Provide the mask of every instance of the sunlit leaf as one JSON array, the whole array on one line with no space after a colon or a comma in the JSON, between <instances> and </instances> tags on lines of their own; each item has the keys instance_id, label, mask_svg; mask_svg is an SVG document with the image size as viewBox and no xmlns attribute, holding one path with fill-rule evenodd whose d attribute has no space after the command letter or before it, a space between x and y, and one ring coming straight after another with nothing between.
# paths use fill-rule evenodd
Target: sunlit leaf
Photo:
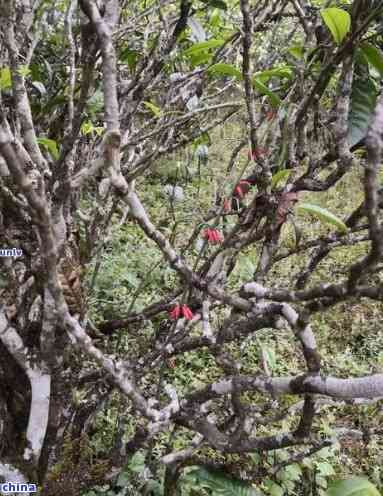
<instances>
[{"instance_id":1,"label":"sunlit leaf","mask_svg":"<svg viewBox=\"0 0 383 496\"><path fill-rule=\"evenodd\" d=\"M161 113L161 109L152 103L147 101L143 101L144 105L150 110L151 110L153 114L157 117L160 117Z\"/></svg>"},{"instance_id":2,"label":"sunlit leaf","mask_svg":"<svg viewBox=\"0 0 383 496\"><path fill-rule=\"evenodd\" d=\"M275 77L291 79L293 75L292 69L290 67L286 66L284 67L276 68L258 72L255 73L254 76L256 79L264 83L266 83L270 78Z\"/></svg>"},{"instance_id":3,"label":"sunlit leaf","mask_svg":"<svg viewBox=\"0 0 383 496\"><path fill-rule=\"evenodd\" d=\"M205 41L196 43L184 51L184 54L187 56L195 55L201 52L222 46L225 40L221 39L212 39Z\"/></svg>"},{"instance_id":4,"label":"sunlit leaf","mask_svg":"<svg viewBox=\"0 0 383 496\"><path fill-rule=\"evenodd\" d=\"M19 67L17 72L21 75L21 76L26 77L31 73L31 71L28 66L27 66L24 65Z\"/></svg>"},{"instance_id":5,"label":"sunlit leaf","mask_svg":"<svg viewBox=\"0 0 383 496\"><path fill-rule=\"evenodd\" d=\"M349 13L344 10L337 8L329 8L321 10L321 15L326 25L330 31L336 43L340 44L350 30L351 24L351 18Z\"/></svg>"},{"instance_id":6,"label":"sunlit leaf","mask_svg":"<svg viewBox=\"0 0 383 496\"><path fill-rule=\"evenodd\" d=\"M270 479L267 479L264 483L268 491L267 491L270 496L283 496L284 494L284 489L279 485Z\"/></svg>"},{"instance_id":7,"label":"sunlit leaf","mask_svg":"<svg viewBox=\"0 0 383 496\"><path fill-rule=\"evenodd\" d=\"M273 175L271 183L272 188L276 188L279 183L284 180L288 178L292 172L292 170L290 169L282 169L275 174Z\"/></svg>"},{"instance_id":8,"label":"sunlit leaf","mask_svg":"<svg viewBox=\"0 0 383 496\"><path fill-rule=\"evenodd\" d=\"M335 475L335 472L333 467L330 463L323 461L325 462L317 462L316 465L317 470L320 475L325 476L330 476Z\"/></svg>"},{"instance_id":9,"label":"sunlit leaf","mask_svg":"<svg viewBox=\"0 0 383 496\"><path fill-rule=\"evenodd\" d=\"M12 85L11 73L9 67L5 67L0 70L0 89L2 90L10 88Z\"/></svg>"},{"instance_id":10,"label":"sunlit leaf","mask_svg":"<svg viewBox=\"0 0 383 496\"><path fill-rule=\"evenodd\" d=\"M317 205L306 203L302 203L297 206L297 210L306 213L308 213L318 218L321 222L333 225L343 232L347 232L348 229L344 222L335 215L329 211Z\"/></svg>"},{"instance_id":11,"label":"sunlit leaf","mask_svg":"<svg viewBox=\"0 0 383 496\"><path fill-rule=\"evenodd\" d=\"M42 137L38 137L37 140L38 144L41 145L46 148L55 160L59 159L59 154L58 147L56 141L53 140L48 138Z\"/></svg>"},{"instance_id":12,"label":"sunlit leaf","mask_svg":"<svg viewBox=\"0 0 383 496\"><path fill-rule=\"evenodd\" d=\"M332 482L326 494L328 496L380 496L380 493L374 485L370 483L367 479L359 478L355 478L351 479L339 480Z\"/></svg>"}]
</instances>

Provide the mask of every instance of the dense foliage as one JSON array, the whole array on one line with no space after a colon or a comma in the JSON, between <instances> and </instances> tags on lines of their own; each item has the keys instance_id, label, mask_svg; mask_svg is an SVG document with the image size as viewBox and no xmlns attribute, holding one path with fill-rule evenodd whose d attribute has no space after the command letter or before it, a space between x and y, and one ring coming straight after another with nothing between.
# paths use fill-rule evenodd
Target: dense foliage
<instances>
[{"instance_id":1,"label":"dense foliage","mask_svg":"<svg viewBox=\"0 0 383 496\"><path fill-rule=\"evenodd\" d=\"M0 481L37 482L42 495L162 495L166 496L251 495L376 495L383 486L383 440L381 399L383 395L383 332L381 328L383 249L381 167L383 152L383 2L379 0L330 1L280 0L132 0L1 0L0 17Z\"/></svg>"}]
</instances>

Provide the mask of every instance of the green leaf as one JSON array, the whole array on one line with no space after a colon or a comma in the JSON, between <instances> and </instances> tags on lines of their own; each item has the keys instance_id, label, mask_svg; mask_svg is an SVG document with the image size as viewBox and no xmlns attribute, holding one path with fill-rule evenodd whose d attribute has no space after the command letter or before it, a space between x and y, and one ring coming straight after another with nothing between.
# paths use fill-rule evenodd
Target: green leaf
<instances>
[{"instance_id":1,"label":"green leaf","mask_svg":"<svg viewBox=\"0 0 383 496\"><path fill-rule=\"evenodd\" d=\"M300 479L302 475L302 471L299 465L295 463L287 466L283 469L284 475L284 480L295 481L301 480Z\"/></svg>"},{"instance_id":2,"label":"green leaf","mask_svg":"<svg viewBox=\"0 0 383 496\"><path fill-rule=\"evenodd\" d=\"M367 43L362 44L361 48L360 48L363 54L366 58L369 63L378 71L381 77L383 77L383 54L381 50L375 46L371 44L366 42Z\"/></svg>"},{"instance_id":3,"label":"green leaf","mask_svg":"<svg viewBox=\"0 0 383 496\"><path fill-rule=\"evenodd\" d=\"M292 170L290 169L282 169L272 176L271 185L274 190L280 182L288 178L292 172Z\"/></svg>"},{"instance_id":4,"label":"green leaf","mask_svg":"<svg viewBox=\"0 0 383 496\"><path fill-rule=\"evenodd\" d=\"M28 66L24 65L20 66L17 72L22 76L25 78L26 77L31 73L31 71Z\"/></svg>"},{"instance_id":5,"label":"green leaf","mask_svg":"<svg viewBox=\"0 0 383 496\"><path fill-rule=\"evenodd\" d=\"M91 134L94 130L94 126L92 122L90 121L84 121L82 125L81 126L80 130L83 135Z\"/></svg>"},{"instance_id":6,"label":"green leaf","mask_svg":"<svg viewBox=\"0 0 383 496\"><path fill-rule=\"evenodd\" d=\"M253 76L263 83L265 83L272 77L278 77L282 79L291 79L293 75L291 67L285 66L268 70L257 72Z\"/></svg>"},{"instance_id":7,"label":"green leaf","mask_svg":"<svg viewBox=\"0 0 383 496\"><path fill-rule=\"evenodd\" d=\"M161 115L161 109L152 103L147 101L144 101L143 103L148 109L152 111L152 112L156 117L160 117Z\"/></svg>"},{"instance_id":8,"label":"green leaf","mask_svg":"<svg viewBox=\"0 0 383 496\"><path fill-rule=\"evenodd\" d=\"M130 71L134 71L135 67L136 67L139 56L139 52L135 50L133 50L129 48L126 48L121 52L120 57L120 62L128 65Z\"/></svg>"},{"instance_id":9,"label":"green leaf","mask_svg":"<svg viewBox=\"0 0 383 496\"><path fill-rule=\"evenodd\" d=\"M220 26L222 21L220 11L219 13L219 9L215 9L212 13L209 22L210 26L211 26L216 28Z\"/></svg>"},{"instance_id":10,"label":"green leaf","mask_svg":"<svg viewBox=\"0 0 383 496\"><path fill-rule=\"evenodd\" d=\"M137 451L130 460L128 464L129 469L133 472L139 474L143 473L143 472L145 468L145 453L141 451Z\"/></svg>"},{"instance_id":11,"label":"green leaf","mask_svg":"<svg viewBox=\"0 0 383 496\"><path fill-rule=\"evenodd\" d=\"M339 45L350 30L351 24L351 18L349 13L344 10L337 8L328 8L321 11L321 15L326 25L330 31L336 43Z\"/></svg>"},{"instance_id":12,"label":"green leaf","mask_svg":"<svg viewBox=\"0 0 383 496\"><path fill-rule=\"evenodd\" d=\"M348 229L344 222L335 215L329 211L317 205L307 203L303 203L297 206L297 210L310 214L316 217L324 223L330 224L335 226L341 231L347 233Z\"/></svg>"},{"instance_id":13,"label":"green leaf","mask_svg":"<svg viewBox=\"0 0 383 496\"><path fill-rule=\"evenodd\" d=\"M326 462L317 462L316 465L317 470L321 476L330 476L335 475L335 472L333 467L330 463Z\"/></svg>"},{"instance_id":14,"label":"green leaf","mask_svg":"<svg viewBox=\"0 0 383 496\"><path fill-rule=\"evenodd\" d=\"M206 51L194 54L190 56L190 61L193 67L195 67L210 62L212 58L212 54Z\"/></svg>"},{"instance_id":15,"label":"green leaf","mask_svg":"<svg viewBox=\"0 0 383 496\"><path fill-rule=\"evenodd\" d=\"M367 480L362 478L354 478L352 479L338 480L333 482L330 486L327 492L327 496L380 496L380 494L376 487Z\"/></svg>"},{"instance_id":16,"label":"green leaf","mask_svg":"<svg viewBox=\"0 0 383 496\"><path fill-rule=\"evenodd\" d=\"M41 145L49 151L49 152L56 161L59 157L59 153L56 141L53 140L48 138L42 137L41 138L37 138L37 141L39 145Z\"/></svg>"},{"instance_id":17,"label":"green leaf","mask_svg":"<svg viewBox=\"0 0 383 496\"><path fill-rule=\"evenodd\" d=\"M264 84L260 81L255 78L253 78L253 84L256 90L263 95L267 96L271 105L275 108L279 106L281 102L281 101L278 95L272 91Z\"/></svg>"},{"instance_id":18,"label":"green leaf","mask_svg":"<svg viewBox=\"0 0 383 496\"><path fill-rule=\"evenodd\" d=\"M222 39L210 39L210 40L193 44L193 45L184 51L184 55L189 56L195 55L202 52L221 46L224 42L224 40Z\"/></svg>"},{"instance_id":19,"label":"green leaf","mask_svg":"<svg viewBox=\"0 0 383 496\"><path fill-rule=\"evenodd\" d=\"M299 60L303 59L304 55L304 47L301 45L292 45L288 50L289 53L297 59Z\"/></svg>"},{"instance_id":20,"label":"green leaf","mask_svg":"<svg viewBox=\"0 0 383 496\"><path fill-rule=\"evenodd\" d=\"M366 136L368 128L375 110L378 92L372 78L364 79L366 78L355 77L353 81L352 88L349 114L348 119L348 134L347 139L351 148Z\"/></svg>"},{"instance_id":21,"label":"green leaf","mask_svg":"<svg viewBox=\"0 0 383 496\"><path fill-rule=\"evenodd\" d=\"M283 496L284 492L284 491L282 487L271 480L269 479L267 479L264 483L264 484L268 491L268 494L270 494L270 496Z\"/></svg>"},{"instance_id":22,"label":"green leaf","mask_svg":"<svg viewBox=\"0 0 383 496\"><path fill-rule=\"evenodd\" d=\"M219 496L260 496L261 493L253 488L253 487L238 480L230 478L222 472L213 470L208 470L204 468L197 468L188 474L189 477L193 477L197 486L203 487L212 490L214 495Z\"/></svg>"},{"instance_id":23,"label":"green leaf","mask_svg":"<svg viewBox=\"0 0 383 496\"><path fill-rule=\"evenodd\" d=\"M11 73L9 67L5 67L0 70L0 88L1 90L10 88L12 86L12 82Z\"/></svg>"},{"instance_id":24,"label":"green leaf","mask_svg":"<svg viewBox=\"0 0 383 496\"><path fill-rule=\"evenodd\" d=\"M242 79L242 72L233 65L224 63L218 63L213 65L206 71L210 74L220 76L230 76L234 77L238 79Z\"/></svg>"}]
</instances>

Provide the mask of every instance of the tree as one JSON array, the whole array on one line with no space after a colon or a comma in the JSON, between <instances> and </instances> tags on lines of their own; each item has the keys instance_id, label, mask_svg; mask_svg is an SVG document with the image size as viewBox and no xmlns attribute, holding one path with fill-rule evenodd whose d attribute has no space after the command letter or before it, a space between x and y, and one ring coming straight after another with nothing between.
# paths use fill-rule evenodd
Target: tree
<instances>
[{"instance_id":1,"label":"tree","mask_svg":"<svg viewBox=\"0 0 383 496\"><path fill-rule=\"evenodd\" d=\"M380 275L383 250L379 172L382 156L383 101L378 84L383 73L381 2L360 1L329 7L299 0L266 2L187 1L173 2L64 1L57 4L4 0L1 6L0 236L3 249L22 249L22 257L1 257L0 352L0 478L17 482L37 481L49 495L51 477L67 448L91 431L95 414L112 395L135 429L127 444L122 439L128 419L122 419L106 467L117 473L132 453L154 444L162 432L187 432L188 446L180 451L169 441L167 454L157 461L166 464L164 494L174 494L184 466L190 465L223 466L200 454L207 447L225 456L292 448L289 464L332 444L315 427L318 405L325 400L377 399L383 395L383 374L337 377L323 373L312 317L346 300L382 300ZM194 147L202 168L213 131L236 118L247 122L217 185L213 203L197 196L186 234L180 232L175 214L177 173L168 191L170 207L162 224L156 221L145 187L154 180L159 165ZM153 283L150 302L137 311L133 307L150 276L126 295L134 299L127 314L105 314L90 302L96 296L103 255L113 241L118 219L134 233L139 258L149 246L164 284ZM244 373L239 347L265 330L273 331L290 330L304 367L279 376L270 373L267 356L262 352L258 370ZM344 220L329 210L300 200L303 192L326 192L359 166L363 171L363 200ZM181 392L176 386L177 359L192 351L201 353L214 363L216 373L202 384L189 383ZM311 282L319 266L338 247L352 247L368 240L368 250L356 260L350 260L344 278ZM294 224L296 243L286 249L284 239L294 206L333 228L331 234L309 237ZM284 285L274 283L272 270L299 254L306 258L301 271ZM257 265L234 288L230 279L241 256L250 250L256 254ZM62 479L66 492L76 494L87 477L78 465L72 488ZM294 418L288 431L274 430L284 416ZM231 473L240 478L241 471L231 467Z\"/></svg>"}]
</instances>

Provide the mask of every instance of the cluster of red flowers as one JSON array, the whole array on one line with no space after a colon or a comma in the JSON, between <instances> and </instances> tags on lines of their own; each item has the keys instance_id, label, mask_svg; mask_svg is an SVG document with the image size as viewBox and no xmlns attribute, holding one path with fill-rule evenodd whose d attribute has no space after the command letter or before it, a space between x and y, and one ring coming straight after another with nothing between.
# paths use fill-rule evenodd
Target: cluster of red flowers
<instances>
[{"instance_id":1,"label":"cluster of red flowers","mask_svg":"<svg viewBox=\"0 0 383 496\"><path fill-rule=\"evenodd\" d=\"M186 305L182 305L177 304L169 313L170 318L173 320L177 320L181 317L183 317L187 320L192 320L194 316L190 308Z\"/></svg>"},{"instance_id":2,"label":"cluster of red flowers","mask_svg":"<svg viewBox=\"0 0 383 496\"><path fill-rule=\"evenodd\" d=\"M207 240L210 244L218 244L223 242L223 237L221 233L216 229L212 228L206 228L202 233L202 237Z\"/></svg>"}]
</instances>

